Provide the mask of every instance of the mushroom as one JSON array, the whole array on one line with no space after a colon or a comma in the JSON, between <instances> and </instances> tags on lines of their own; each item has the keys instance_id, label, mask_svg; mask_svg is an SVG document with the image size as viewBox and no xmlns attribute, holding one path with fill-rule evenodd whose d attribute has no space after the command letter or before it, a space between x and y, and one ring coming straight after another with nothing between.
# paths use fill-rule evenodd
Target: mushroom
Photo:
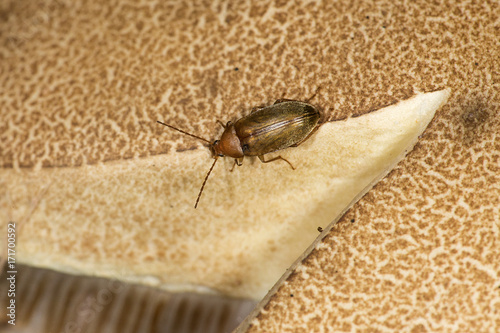
<instances>
[{"instance_id":1,"label":"mushroom","mask_svg":"<svg viewBox=\"0 0 500 333\"><path fill-rule=\"evenodd\" d=\"M20 227L17 239L19 261L66 272L115 277L174 290L194 289L202 292L261 297L286 267L285 263L268 272L266 266L278 262L282 238L293 224L287 212L299 217L286 196L305 182L310 163L320 163L333 144L321 148L321 140L334 134L327 129L377 114L375 110L412 98L418 93L450 88L450 97L408 156L331 227L313 222L307 230L325 229L323 237L274 289L240 330L266 331L329 328L411 327L424 330L447 329L455 324L467 331L477 326L492 327L499 296L498 234L500 214L498 84L499 62L493 49L497 44L494 15L488 4L432 4L352 3L320 4L216 3L192 7L180 2L139 7L92 2L84 6L57 1L52 5L16 1L2 5L0 65L2 120L0 127L0 210ZM285 154L297 164L295 172L278 163L264 164L250 160L230 173L230 159L215 168L197 211L191 208L211 157L204 145L155 125L158 118L204 137L216 138L222 129L215 121L236 120L256 106L273 103L276 98L304 99L319 86L323 87L315 104L323 109L326 124L302 147L288 149ZM308 190L299 204L311 207L314 191ZM259 211L262 197L273 208L266 216ZM252 224L257 215L269 219L269 224Z\"/></svg>"}]
</instances>

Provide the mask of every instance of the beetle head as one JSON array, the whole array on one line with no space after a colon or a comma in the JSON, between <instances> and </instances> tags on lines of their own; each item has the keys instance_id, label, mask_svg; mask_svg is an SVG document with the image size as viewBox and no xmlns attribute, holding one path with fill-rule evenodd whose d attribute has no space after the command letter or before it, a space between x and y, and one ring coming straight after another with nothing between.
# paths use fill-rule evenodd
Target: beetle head
<instances>
[{"instance_id":1,"label":"beetle head","mask_svg":"<svg viewBox=\"0 0 500 333\"><path fill-rule=\"evenodd\" d=\"M224 157L224 155L221 151L220 146L220 140L215 140L210 146L211 151L214 158L219 157Z\"/></svg>"},{"instance_id":2,"label":"beetle head","mask_svg":"<svg viewBox=\"0 0 500 333\"><path fill-rule=\"evenodd\" d=\"M240 158L244 156L244 154L241 147L240 140L237 135L234 126L230 121L228 123L220 139L215 141L211 146L213 155L215 157L229 156L235 158Z\"/></svg>"},{"instance_id":3,"label":"beetle head","mask_svg":"<svg viewBox=\"0 0 500 333\"><path fill-rule=\"evenodd\" d=\"M244 156L242 149L240 145L240 141L236 133L234 126L231 122L228 122L226 126L223 125L225 129L220 139L215 141L212 143L208 140L198 136L182 130L170 125L159 121L157 123L161 124L184 134L198 139L206 142L210 144L210 148L214 157L214 161L209 170L206 176L202 185L195 204L196 209L204 189L206 183L219 157L229 156L236 158L240 158Z\"/></svg>"}]
</instances>

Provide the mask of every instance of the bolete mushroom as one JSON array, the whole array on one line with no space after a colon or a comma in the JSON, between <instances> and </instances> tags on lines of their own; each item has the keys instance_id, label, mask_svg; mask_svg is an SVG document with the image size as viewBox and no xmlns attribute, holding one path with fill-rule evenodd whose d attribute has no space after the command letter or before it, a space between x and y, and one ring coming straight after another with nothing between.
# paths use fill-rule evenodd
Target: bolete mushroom
<instances>
[{"instance_id":1,"label":"bolete mushroom","mask_svg":"<svg viewBox=\"0 0 500 333\"><path fill-rule=\"evenodd\" d=\"M149 4L71 3L59 0L49 4L15 0L0 5L0 70L2 123L0 127L0 207L4 224L13 219L19 227L16 239L20 261L59 270L113 277L178 290L192 289L259 298L287 266L278 266L283 236L294 226L284 213L305 220L317 215L300 216L300 208L318 205L317 213L330 209L309 190L303 192L311 165L324 165L334 142L314 150L314 146L334 135L328 128L377 115L374 111L414 97L417 93L451 89L449 103L441 109L414 149L385 179L353 206L276 288L239 330L246 331L341 330L378 328L436 331L459 327L462 331L493 330L498 320L499 293L500 147L498 38L494 2L449 4L370 2L302 3L218 3L191 5L182 2ZM204 137L216 138L222 128L215 121L236 120L256 106L272 104L276 98L305 99L319 86L323 88L314 103L323 110L326 123L305 145L285 151L298 168L293 172L279 163L264 164L250 160L230 174L231 160L221 163L211 176L198 211L191 208L211 159L204 145L156 126L161 119ZM294 206L290 202L290 194L303 196ZM327 227L314 221L307 230ZM261 205L274 208L262 214ZM252 223L265 218L274 223ZM337 140L353 143L347 136Z\"/></svg>"}]
</instances>

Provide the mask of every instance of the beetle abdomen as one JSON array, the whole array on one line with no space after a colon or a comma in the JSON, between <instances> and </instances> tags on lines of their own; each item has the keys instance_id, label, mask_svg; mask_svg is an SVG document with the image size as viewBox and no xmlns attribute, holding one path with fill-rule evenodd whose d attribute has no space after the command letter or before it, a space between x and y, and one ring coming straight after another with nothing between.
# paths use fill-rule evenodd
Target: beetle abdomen
<instances>
[{"instance_id":1,"label":"beetle abdomen","mask_svg":"<svg viewBox=\"0 0 500 333\"><path fill-rule=\"evenodd\" d=\"M315 107L307 103L296 101L287 101L263 108L252 113L247 116L240 119L234 124L236 133L240 140L243 152L246 156L258 156L289 147L300 142L306 138L316 126L320 118L320 113Z\"/></svg>"}]
</instances>

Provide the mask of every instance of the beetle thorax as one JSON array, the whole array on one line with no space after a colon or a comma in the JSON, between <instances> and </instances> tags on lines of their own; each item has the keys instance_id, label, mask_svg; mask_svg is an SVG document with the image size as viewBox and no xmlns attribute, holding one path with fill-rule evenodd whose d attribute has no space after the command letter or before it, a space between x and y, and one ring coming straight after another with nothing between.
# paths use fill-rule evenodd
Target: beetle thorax
<instances>
[{"instance_id":1,"label":"beetle thorax","mask_svg":"<svg viewBox=\"0 0 500 333\"><path fill-rule=\"evenodd\" d=\"M241 146L240 141L237 135L233 123L228 123L220 139L214 142L212 146L214 156L227 156L235 158L240 158L244 156Z\"/></svg>"}]
</instances>

